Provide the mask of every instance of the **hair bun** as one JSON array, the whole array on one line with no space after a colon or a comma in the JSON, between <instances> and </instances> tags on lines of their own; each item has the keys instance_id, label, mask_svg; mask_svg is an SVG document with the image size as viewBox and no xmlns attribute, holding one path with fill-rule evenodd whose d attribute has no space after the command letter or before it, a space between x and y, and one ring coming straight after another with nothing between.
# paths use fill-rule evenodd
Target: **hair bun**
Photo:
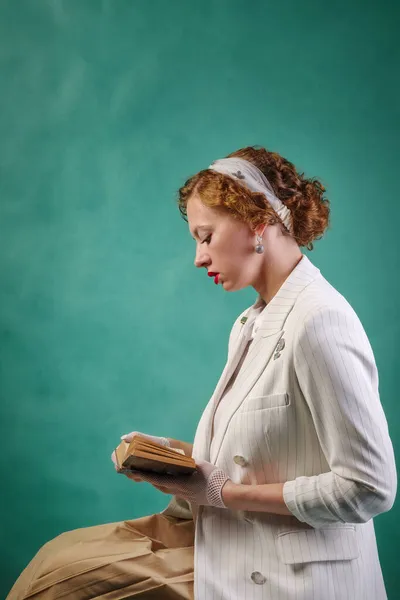
<instances>
[{"instance_id":1,"label":"hair bun","mask_svg":"<svg viewBox=\"0 0 400 600\"><path fill-rule=\"evenodd\" d=\"M328 226L330 213L329 200L324 197L325 188L317 178L305 178L303 173L299 173L292 163L277 153L269 151L262 147L250 146L241 149L229 155L242 158L256 165L265 175L271 184L278 198L288 207L291 212L293 224L293 236L299 245L312 250L314 241L321 238Z\"/></svg>"}]
</instances>

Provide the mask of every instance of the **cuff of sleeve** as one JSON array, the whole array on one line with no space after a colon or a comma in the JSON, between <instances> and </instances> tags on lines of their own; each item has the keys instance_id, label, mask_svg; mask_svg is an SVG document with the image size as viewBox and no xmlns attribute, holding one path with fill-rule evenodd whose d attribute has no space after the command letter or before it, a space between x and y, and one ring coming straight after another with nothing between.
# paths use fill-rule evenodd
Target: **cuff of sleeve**
<instances>
[{"instance_id":1,"label":"cuff of sleeve","mask_svg":"<svg viewBox=\"0 0 400 600\"><path fill-rule=\"evenodd\" d=\"M322 499L319 494L318 487L320 484L320 479L323 475L312 477L299 477L294 480L285 482L283 486L283 499L288 509L299 521L307 524L316 529L323 527L328 523L334 523L340 519L333 517L328 507L324 504Z\"/></svg>"},{"instance_id":2,"label":"cuff of sleeve","mask_svg":"<svg viewBox=\"0 0 400 600\"><path fill-rule=\"evenodd\" d=\"M299 521L304 522L305 521L300 512L296 500L296 480L286 481L283 486L283 496L285 504L288 509Z\"/></svg>"}]
</instances>

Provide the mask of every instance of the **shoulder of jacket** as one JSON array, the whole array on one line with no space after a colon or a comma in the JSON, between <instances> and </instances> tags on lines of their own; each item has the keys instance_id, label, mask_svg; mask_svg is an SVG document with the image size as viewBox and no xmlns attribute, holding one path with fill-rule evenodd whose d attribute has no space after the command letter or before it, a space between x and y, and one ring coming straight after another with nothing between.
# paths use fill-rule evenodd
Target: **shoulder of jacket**
<instances>
[{"instance_id":1,"label":"shoulder of jacket","mask_svg":"<svg viewBox=\"0 0 400 600\"><path fill-rule=\"evenodd\" d=\"M353 316L357 316L354 310L344 296L337 290L326 280L321 276L304 289L299 295L295 304L293 312L296 314L296 319L301 317L302 322L312 319L316 314L332 313L345 314Z\"/></svg>"},{"instance_id":2,"label":"shoulder of jacket","mask_svg":"<svg viewBox=\"0 0 400 600\"><path fill-rule=\"evenodd\" d=\"M335 325L341 329L347 329L349 325L360 331L364 329L360 320L356 312L344 296L325 280L321 278L323 280L316 281L309 285L299 296L294 307L292 316L295 324L296 337L300 336L309 330L320 326L325 327L327 323L331 326Z\"/></svg>"}]
</instances>

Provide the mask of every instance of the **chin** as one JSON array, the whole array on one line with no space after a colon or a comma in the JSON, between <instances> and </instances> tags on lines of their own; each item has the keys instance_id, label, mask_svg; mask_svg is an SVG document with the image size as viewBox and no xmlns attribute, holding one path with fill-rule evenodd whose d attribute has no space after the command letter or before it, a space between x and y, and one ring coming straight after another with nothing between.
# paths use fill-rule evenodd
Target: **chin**
<instances>
[{"instance_id":1,"label":"chin","mask_svg":"<svg viewBox=\"0 0 400 600\"><path fill-rule=\"evenodd\" d=\"M221 282L221 284L226 292L234 292L242 290L250 286L252 284L248 283L244 284L243 282L237 283L233 283L228 280L227 282Z\"/></svg>"},{"instance_id":2,"label":"chin","mask_svg":"<svg viewBox=\"0 0 400 600\"><path fill-rule=\"evenodd\" d=\"M238 288L233 285L228 281L229 282L222 282L221 284L224 290L228 292L232 292L242 288Z\"/></svg>"}]
</instances>

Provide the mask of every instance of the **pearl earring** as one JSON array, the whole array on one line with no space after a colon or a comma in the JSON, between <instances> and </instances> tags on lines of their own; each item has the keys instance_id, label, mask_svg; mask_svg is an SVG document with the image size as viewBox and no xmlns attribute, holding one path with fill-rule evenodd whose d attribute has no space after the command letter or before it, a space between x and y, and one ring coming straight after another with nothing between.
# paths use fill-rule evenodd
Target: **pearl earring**
<instances>
[{"instance_id":1,"label":"pearl earring","mask_svg":"<svg viewBox=\"0 0 400 600\"><path fill-rule=\"evenodd\" d=\"M264 251L264 247L262 243L262 238L260 235L256 235L257 244L255 247L255 252L259 254L262 254Z\"/></svg>"}]
</instances>

